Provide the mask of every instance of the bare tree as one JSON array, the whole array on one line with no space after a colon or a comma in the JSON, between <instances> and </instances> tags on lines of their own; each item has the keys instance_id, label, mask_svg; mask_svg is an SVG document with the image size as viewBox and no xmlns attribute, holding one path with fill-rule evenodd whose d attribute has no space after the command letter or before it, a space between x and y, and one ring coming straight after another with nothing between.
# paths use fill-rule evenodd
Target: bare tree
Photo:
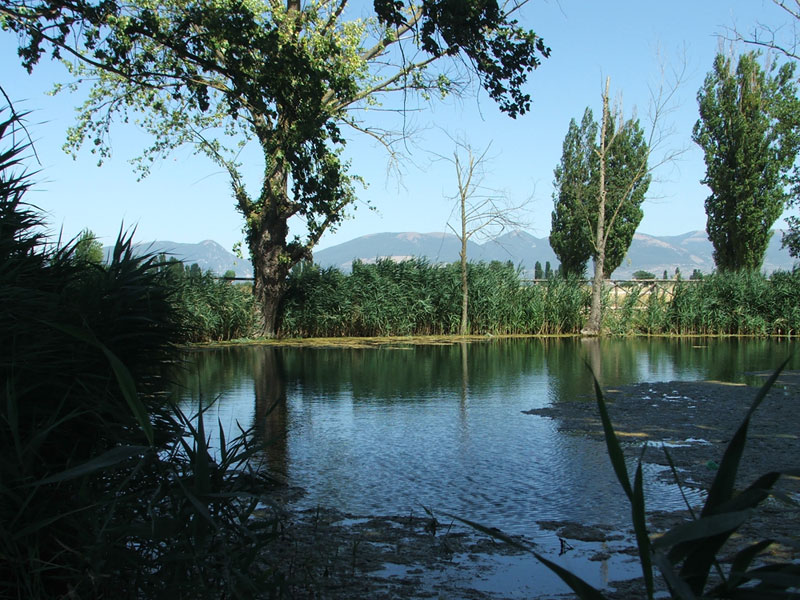
<instances>
[{"instance_id":1,"label":"bare tree","mask_svg":"<svg viewBox=\"0 0 800 600\"><path fill-rule=\"evenodd\" d=\"M585 335L597 335L601 333L602 315L602 296L606 250L614 223L637 187L649 181L655 169L676 159L685 149L668 149L661 151L670 132L663 127L663 119L674 107L674 98L683 78L684 70L673 72L673 80L666 85L663 71L659 88L651 91L648 135L644 137L639 126L638 119L634 118L624 121L621 102L617 102L612 109L610 102L610 78L607 78L602 96L602 115L600 131L600 141L595 151L599 160L599 180L595 215L587 215L592 235L594 266L590 312L587 326L581 331ZM616 177L614 183L609 180L609 161L615 142L622 135L634 135L643 138L635 144L631 144L631 148L638 147L624 172Z\"/></svg>"},{"instance_id":2,"label":"bare tree","mask_svg":"<svg viewBox=\"0 0 800 600\"><path fill-rule=\"evenodd\" d=\"M526 224L522 218L522 212L529 202L529 198L522 202L514 204L505 193L485 186L487 156L491 143L478 155L468 142L461 140L454 140L456 147L451 158L444 158L455 167L457 182L457 193L447 198L455 203L454 212L458 209L459 224L455 226L449 222L447 226L461 242L460 257L462 292L462 308L460 326L460 335L467 335L469 330L468 323L468 309L467 246L470 239L475 238L486 240L498 237L506 230L523 228Z\"/></svg>"},{"instance_id":3,"label":"bare tree","mask_svg":"<svg viewBox=\"0 0 800 600\"><path fill-rule=\"evenodd\" d=\"M798 25L800 25L800 0L772 0L773 4L781 9L789 19L789 21L777 26L759 22L747 33L742 32L735 27L729 30L732 35L729 39L733 41L742 42L769 50L776 51L791 59L796 60L800 59L800 38L798 34Z\"/></svg>"}]
</instances>

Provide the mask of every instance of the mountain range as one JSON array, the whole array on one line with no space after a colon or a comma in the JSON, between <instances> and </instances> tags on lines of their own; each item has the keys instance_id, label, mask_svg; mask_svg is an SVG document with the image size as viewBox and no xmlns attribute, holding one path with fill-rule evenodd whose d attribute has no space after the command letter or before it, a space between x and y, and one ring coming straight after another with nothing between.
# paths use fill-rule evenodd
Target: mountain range
<instances>
[{"instance_id":1,"label":"mountain range","mask_svg":"<svg viewBox=\"0 0 800 600\"><path fill-rule=\"evenodd\" d=\"M459 260L460 242L455 235L444 233L377 233L314 252L314 261L322 266L332 266L348 271L354 258L369 263L380 257L388 257L398 261L412 256L425 257L435 263L447 263ZM677 267L686 278L696 269L706 274L714 270L713 247L705 232L698 230L675 236L656 236L640 233L635 234L625 259L611 276L616 279L628 279L638 270L650 271L660 278L665 270L671 277ZM509 261L521 266L531 277L537 260L543 266L549 261L554 270L559 264L547 237L539 238L519 229L482 244L468 242L468 258L473 261ZM774 232L765 255L762 270L768 272L792 269L794 261L786 249L781 248L781 231ZM591 263L587 272L591 273Z\"/></svg>"},{"instance_id":2,"label":"mountain range","mask_svg":"<svg viewBox=\"0 0 800 600\"><path fill-rule=\"evenodd\" d=\"M432 263L447 263L459 260L460 242L454 234L402 232L370 234L314 252L314 262L323 267L335 267L348 272L356 259L369 263L381 258L403 260L412 257L424 257ZM665 270L672 277L677 267L686 278L696 269L709 274L714 268L713 247L705 232L698 230L675 236L654 236L637 232L622 264L611 276L616 279L628 279L637 270L649 271L661 277ZM508 261L521 266L531 278L537 261L544 267L548 261L554 270L559 263L549 244L548 238L539 238L519 229L480 244L468 241L468 256L470 261ZM186 264L197 263L203 271L209 270L220 275L232 269L238 277L253 277L252 266L248 260L238 258L214 241L207 240L196 244L179 243L164 241L136 244L135 251L163 253L181 260ZM769 244L762 267L762 271L791 270L795 262L786 249L781 249L781 232L776 230ZM110 255L110 248L106 248L106 257Z\"/></svg>"},{"instance_id":3,"label":"mountain range","mask_svg":"<svg viewBox=\"0 0 800 600\"><path fill-rule=\"evenodd\" d=\"M213 240L206 240L198 243L180 243L169 241L158 241L133 244L133 252L138 255L149 253L158 255L165 254L168 258L173 257L182 261L186 265L197 263L203 272L210 271L221 276L229 270L233 270L237 277L252 277L254 272L249 259L240 259ZM105 261L109 262L113 247L104 247Z\"/></svg>"}]
</instances>

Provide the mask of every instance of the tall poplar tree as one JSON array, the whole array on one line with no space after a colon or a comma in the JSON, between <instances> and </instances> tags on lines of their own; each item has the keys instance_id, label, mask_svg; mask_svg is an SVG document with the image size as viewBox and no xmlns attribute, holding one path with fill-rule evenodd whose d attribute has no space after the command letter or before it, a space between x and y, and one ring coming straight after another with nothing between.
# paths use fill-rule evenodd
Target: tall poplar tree
<instances>
[{"instance_id":1,"label":"tall poplar tree","mask_svg":"<svg viewBox=\"0 0 800 600\"><path fill-rule=\"evenodd\" d=\"M94 82L68 142L74 150L87 140L102 157L110 151L109 132L115 120L137 122L153 140L138 162L142 174L146 175L150 164L180 146L188 144L228 172L236 207L242 214L255 277L254 291L262 310L265 336L276 334L278 309L292 266L307 258L324 232L338 225L355 199L356 177L340 156L346 142L344 127L376 137L390 147L392 141L377 125L366 120L370 107L399 95L398 110L405 110L409 91L427 97L451 92L464 82L452 80L453 69L470 68L501 110L513 118L530 110L530 98L522 89L528 75L550 51L534 32L522 28L513 16L526 0L513 0L501 7L496 0L375 0L370 4L348 5L348 0L131 0L10 0L0 4L1 22L24 36L20 52L25 66L32 67L45 49L72 61L76 79ZM253 189L246 186L239 157L242 146L251 141L259 146L263 158L261 183ZM305 234L289 236L289 220L294 218L304 224Z\"/></svg>"},{"instance_id":2,"label":"tall poplar tree","mask_svg":"<svg viewBox=\"0 0 800 600\"><path fill-rule=\"evenodd\" d=\"M601 129L594 120L592 111L587 107L579 127L572 119L565 139L561 161L554 171L554 205L550 243L561 263L562 274L584 275L589 258L599 260L601 245L603 250L602 271L606 279L622 263L643 215L641 207L651 179L647 165L649 148L638 120L623 121L610 111L606 117L605 144L598 137ZM598 243L597 236L600 207L601 173L603 177L605 196L603 204L603 239Z\"/></svg>"},{"instance_id":3,"label":"tall poplar tree","mask_svg":"<svg viewBox=\"0 0 800 600\"><path fill-rule=\"evenodd\" d=\"M740 55L735 71L731 57L718 53L698 95L700 118L694 126L693 139L703 149L707 170L703 183L709 186L711 193L705 201L708 236L714 247L714 261L721 271L759 270L772 233L771 229L791 198L790 173L800 146L800 105L794 80L795 63L761 68L758 53L752 52Z\"/></svg>"},{"instance_id":4,"label":"tall poplar tree","mask_svg":"<svg viewBox=\"0 0 800 600\"><path fill-rule=\"evenodd\" d=\"M551 218L551 230L549 242L560 263L562 275L567 276L571 275L584 276L587 263L592 254L588 214L596 202L598 169L596 149L597 127L591 110L586 108L579 128L574 118L570 122L568 131L563 143L563 149L561 161L554 171L554 208Z\"/></svg>"}]
</instances>

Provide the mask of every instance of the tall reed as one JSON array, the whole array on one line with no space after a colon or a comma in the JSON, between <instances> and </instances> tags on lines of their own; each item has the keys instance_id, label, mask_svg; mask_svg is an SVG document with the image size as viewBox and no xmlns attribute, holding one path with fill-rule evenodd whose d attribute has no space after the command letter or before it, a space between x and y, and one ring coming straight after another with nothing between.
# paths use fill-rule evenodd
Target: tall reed
<instances>
[{"instance_id":1,"label":"tall reed","mask_svg":"<svg viewBox=\"0 0 800 600\"><path fill-rule=\"evenodd\" d=\"M250 519L270 481L248 463L258 449L249 445L246 433L226 443L214 454L208 449L202 417L193 421L174 408L165 396L164 365L172 360L176 335L174 310L155 256L134 256L130 237L121 234L107 268L75 259L75 243L60 247L47 244L37 212L22 201L31 181L22 168L27 147L14 142L0 150L0 558L0 598L86 598L247 597L278 589L281 567L260 562L260 550L271 541L274 521ZM17 114L0 113L0 141L19 139Z\"/></svg>"},{"instance_id":2,"label":"tall reed","mask_svg":"<svg viewBox=\"0 0 800 600\"><path fill-rule=\"evenodd\" d=\"M434 265L423 259L415 258L399 262L383 258L370 265L356 260L351 274L346 275L333 268L324 269L312 264L299 265L289 277L289 290L282 305L280 335L305 337L458 334L462 304L459 264ZM521 272L510 263L468 263L469 304L468 309L469 333L474 334L548 334L577 333L582 326L588 301L588 291L579 280L552 279L536 285L527 285L521 278Z\"/></svg>"},{"instance_id":3,"label":"tall reed","mask_svg":"<svg viewBox=\"0 0 800 600\"><path fill-rule=\"evenodd\" d=\"M174 259L167 261L161 256L158 267L163 276L160 281L167 289L172 309L172 316L180 340L191 343L221 341L249 337L254 333L257 322L257 313L255 309L255 300L250 286L236 284L218 279L209 272L203 273L198 269L186 267L180 262Z\"/></svg>"}]
</instances>

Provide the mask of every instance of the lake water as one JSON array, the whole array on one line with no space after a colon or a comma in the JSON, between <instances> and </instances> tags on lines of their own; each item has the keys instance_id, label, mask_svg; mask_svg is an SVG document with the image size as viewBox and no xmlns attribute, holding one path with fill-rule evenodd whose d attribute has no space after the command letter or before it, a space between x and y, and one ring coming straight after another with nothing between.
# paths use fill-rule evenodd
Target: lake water
<instances>
[{"instance_id":1,"label":"lake water","mask_svg":"<svg viewBox=\"0 0 800 600\"><path fill-rule=\"evenodd\" d=\"M186 403L217 399L207 414L214 423L218 417L227 429L252 426L263 444L265 464L306 492L296 504L297 508L329 507L355 514L391 515L422 514L424 505L438 512L449 512L532 539L553 535L536 527L538 520L571 520L627 527L629 512L602 443L558 432L554 420L521 412L554 403L594 401L589 363L605 388L648 381L705 380L760 383L751 372L772 370L796 349L796 342L758 339L552 339L524 338L437 345L403 345L373 348L237 347L189 352L181 393ZM676 488L657 481L652 467L647 472L648 509L679 509L684 505ZM800 357L795 356L789 368L800 369Z\"/></svg>"}]
</instances>

